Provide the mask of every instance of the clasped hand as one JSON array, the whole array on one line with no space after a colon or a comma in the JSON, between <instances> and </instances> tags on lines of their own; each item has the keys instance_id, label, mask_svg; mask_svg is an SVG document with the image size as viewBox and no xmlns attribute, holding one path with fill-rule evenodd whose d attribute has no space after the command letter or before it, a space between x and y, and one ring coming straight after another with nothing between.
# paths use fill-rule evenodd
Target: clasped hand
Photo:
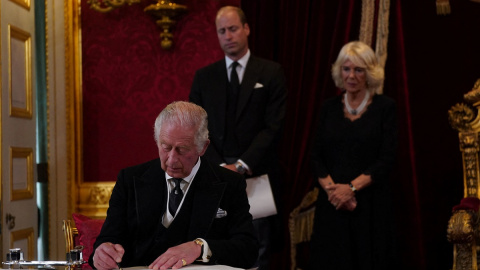
<instances>
[{"instance_id":1,"label":"clasped hand","mask_svg":"<svg viewBox=\"0 0 480 270\"><path fill-rule=\"evenodd\" d=\"M170 248L147 267L156 270L162 270L170 268L175 269L179 269L184 266L192 263L200 256L202 247L196 244L192 241ZM102 244L96 249L93 260L95 268L99 270L108 270L118 268L117 263L120 263L125 252L124 248L119 244L114 244L107 242Z\"/></svg>"},{"instance_id":2,"label":"clasped hand","mask_svg":"<svg viewBox=\"0 0 480 270\"><path fill-rule=\"evenodd\" d=\"M338 210L343 210L352 211L357 207L357 202L355 197L355 193L351 190L350 186L346 184L332 184L325 187L325 189L328 195L328 199L331 204Z\"/></svg>"}]
</instances>

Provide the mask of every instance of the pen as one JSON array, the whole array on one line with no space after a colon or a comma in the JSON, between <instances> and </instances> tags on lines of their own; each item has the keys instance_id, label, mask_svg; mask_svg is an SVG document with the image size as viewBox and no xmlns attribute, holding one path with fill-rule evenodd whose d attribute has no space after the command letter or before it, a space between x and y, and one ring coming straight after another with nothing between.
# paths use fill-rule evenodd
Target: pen
<instances>
[{"instance_id":1,"label":"pen","mask_svg":"<svg viewBox=\"0 0 480 270\"><path fill-rule=\"evenodd\" d=\"M118 269L121 270L122 270L122 268L119 262L117 262Z\"/></svg>"}]
</instances>

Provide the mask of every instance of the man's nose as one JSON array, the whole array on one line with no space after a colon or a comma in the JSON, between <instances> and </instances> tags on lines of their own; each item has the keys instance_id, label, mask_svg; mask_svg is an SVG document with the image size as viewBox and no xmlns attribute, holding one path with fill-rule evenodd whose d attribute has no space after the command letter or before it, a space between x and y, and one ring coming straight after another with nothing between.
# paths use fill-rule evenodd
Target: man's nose
<instances>
[{"instance_id":1,"label":"man's nose","mask_svg":"<svg viewBox=\"0 0 480 270\"><path fill-rule=\"evenodd\" d=\"M167 161L167 165L169 164L173 164L178 160L178 156L176 152L176 151L171 150L173 151L171 151L169 152Z\"/></svg>"}]
</instances>

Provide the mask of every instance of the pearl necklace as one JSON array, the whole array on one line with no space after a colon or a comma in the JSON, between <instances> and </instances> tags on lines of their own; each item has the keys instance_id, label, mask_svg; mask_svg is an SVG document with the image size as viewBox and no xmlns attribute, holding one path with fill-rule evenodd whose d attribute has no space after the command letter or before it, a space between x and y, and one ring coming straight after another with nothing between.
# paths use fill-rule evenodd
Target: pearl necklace
<instances>
[{"instance_id":1,"label":"pearl necklace","mask_svg":"<svg viewBox=\"0 0 480 270\"><path fill-rule=\"evenodd\" d=\"M348 101L348 94L346 91L345 96L345 98L344 99L346 108L349 113L353 115L356 115L363 110L367 103L370 95L368 91L366 91L364 98L360 105L355 109L352 109Z\"/></svg>"}]
</instances>

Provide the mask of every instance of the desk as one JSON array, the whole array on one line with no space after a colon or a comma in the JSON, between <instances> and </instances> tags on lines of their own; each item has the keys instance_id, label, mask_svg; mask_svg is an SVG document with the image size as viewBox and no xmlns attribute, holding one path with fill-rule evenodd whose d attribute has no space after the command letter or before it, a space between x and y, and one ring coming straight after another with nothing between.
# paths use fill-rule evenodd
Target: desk
<instances>
[{"instance_id":1,"label":"desk","mask_svg":"<svg viewBox=\"0 0 480 270\"><path fill-rule=\"evenodd\" d=\"M258 268L245 269L232 267L224 265L201 265L191 264L181 268L181 269L196 270L255 270ZM121 268L124 270L151 270L146 267L142 266L139 266L135 267Z\"/></svg>"}]
</instances>

